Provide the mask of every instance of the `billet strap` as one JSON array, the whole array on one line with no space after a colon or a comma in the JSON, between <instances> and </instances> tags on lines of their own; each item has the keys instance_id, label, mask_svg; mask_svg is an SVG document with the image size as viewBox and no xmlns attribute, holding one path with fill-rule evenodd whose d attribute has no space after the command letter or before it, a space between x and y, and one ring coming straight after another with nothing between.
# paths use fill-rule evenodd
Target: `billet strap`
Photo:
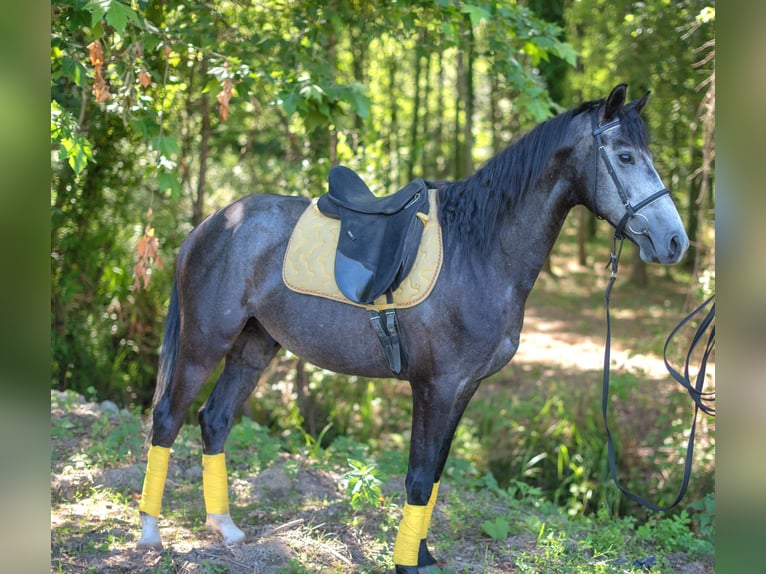
<instances>
[{"instance_id":1,"label":"billet strap","mask_svg":"<svg viewBox=\"0 0 766 574\"><path fill-rule=\"evenodd\" d=\"M704 403L713 393L702 393L707 362L714 346L715 328L713 324L716 306L712 307L699 326L687 354L683 376L671 366L667 359L667 350L673 336L695 315L703 309L713 300L712 296L695 309L674 328L666 341L663 353L666 367L675 380L679 382L691 395L695 405L693 419L687 446L682 484L675 500L668 506L657 505L623 487L617 476L616 467L616 458L614 442L607 420L607 411L609 394L611 330L610 311L610 296L612 287L616 279L619 259L622 250L623 238L615 235L610 260L606 267L611 266L611 276L605 292L606 316L606 339L604 359L602 396L602 416L607 436L609 465L613 481L622 493L635 502L651 510L658 511L667 511L677 506L686 493L691 475L697 418L700 409L707 414L715 414L714 410ZM711 324L712 326L697 376L696 383L692 386L689 379L689 364L693 350ZM619 249L615 244L620 240Z\"/></svg>"},{"instance_id":2,"label":"billet strap","mask_svg":"<svg viewBox=\"0 0 766 574\"><path fill-rule=\"evenodd\" d=\"M390 290L386 294L388 303L385 309L375 309L368 308L369 317L372 326L383 348L389 367L394 374L400 374L407 366L407 354L404 345L404 341L400 334L399 325L396 308L393 307L393 296Z\"/></svg>"}]
</instances>

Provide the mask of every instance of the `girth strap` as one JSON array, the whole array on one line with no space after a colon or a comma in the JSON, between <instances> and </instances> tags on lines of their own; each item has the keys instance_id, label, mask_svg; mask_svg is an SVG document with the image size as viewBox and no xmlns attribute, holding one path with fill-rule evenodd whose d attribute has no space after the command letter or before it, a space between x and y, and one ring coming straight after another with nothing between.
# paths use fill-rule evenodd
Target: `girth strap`
<instances>
[{"instance_id":1,"label":"girth strap","mask_svg":"<svg viewBox=\"0 0 766 574\"><path fill-rule=\"evenodd\" d=\"M385 309L368 309L371 324L383 347L384 351L389 367L393 373L400 374L407 366L407 355L405 342L400 332L396 308L390 307ZM393 301L392 292L388 291L385 295L390 306Z\"/></svg>"}]
</instances>

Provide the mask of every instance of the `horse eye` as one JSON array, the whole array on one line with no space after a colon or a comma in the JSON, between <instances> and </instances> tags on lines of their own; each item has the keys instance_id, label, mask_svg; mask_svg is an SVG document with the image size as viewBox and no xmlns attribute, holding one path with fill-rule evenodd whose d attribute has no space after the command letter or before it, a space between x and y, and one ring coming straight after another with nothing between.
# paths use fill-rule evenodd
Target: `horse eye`
<instances>
[{"instance_id":1,"label":"horse eye","mask_svg":"<svg viewBox=\"0 0 766 574\"><path fill-rule=\"evenodd\" d=\"M631 164L634 163L633 157L631 154L627 153L622 153L618 155L618 159L623 163L627 164Z\"/></svg>"}]
</instances>

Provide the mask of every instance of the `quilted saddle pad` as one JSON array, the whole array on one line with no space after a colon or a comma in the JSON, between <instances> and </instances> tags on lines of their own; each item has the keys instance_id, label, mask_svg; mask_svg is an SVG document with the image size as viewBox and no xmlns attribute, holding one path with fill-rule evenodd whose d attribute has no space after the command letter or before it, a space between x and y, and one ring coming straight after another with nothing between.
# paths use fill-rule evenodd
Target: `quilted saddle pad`
<instances>
[{"instance_id":1,"label":"quilted saddle pad","mask_svg":"<svg viewBox=\"0 0 766 574\"><path fill-rule=\"evenodd\" d=\"M336 284L334 276L335 253L340 231L340 220L327 217L320 213L314 199L301 216L292 233L283 262L282 275L285 285L292 290L300 293L322 297L357 306L366 307L350 300L341 293ZM441 228L438 219L437 190L429 190L429 215L424 228L418 253L411 271L393 294L393 308L405 308L415 306L424 300L432 291L442 266L443 252ZM385 296L381 296L371 308L388 308Z\"/></svg>"}]
</instances>

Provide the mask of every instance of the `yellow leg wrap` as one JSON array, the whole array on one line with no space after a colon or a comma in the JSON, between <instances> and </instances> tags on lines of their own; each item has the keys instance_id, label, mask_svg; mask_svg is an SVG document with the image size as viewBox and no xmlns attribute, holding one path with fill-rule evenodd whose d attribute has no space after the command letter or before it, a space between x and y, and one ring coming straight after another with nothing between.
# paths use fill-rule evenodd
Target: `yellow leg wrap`
<instances>
[{"instance_id":1,"label":"yellow leg wrap","mask_svg":"<svg viewBox=\"0 0 766 574\"><path fill-rule=\"evenodd\" d=\"M404 566L417 566L419 548L421 539L425 536L423 528L428 506L416 506L405 503L402 512L402 518L395 543L393 556L394 564Z\"/></svg>"},{"instance_id":2,"label":"yellow leg wrap","mask_svg":"<svg viewBox=\"0 0 766 574\"><path fill-rule=\"evenodd\" d=\"M206 509L208 514L229 514L228 490L227 473L224 453L220 453L213 455L207 455L203 454L203 490Z\"/></svg>"},{"instance_id":3,"label":"yellow leg wrap","mask_svg":"<svg viewBox=\"0 0 766 574\"><path fill-rule=\"evenodd\" d=\"M429 530L431 519L432 514L435 506L438 494L439 486L439 482L435 482L433 486L432 491L428 503L427 503L422 532L422 538L426 538Z\"/></svg>"},{"instance_id":4,"label":"yellow leg wrap","mask_svg":"<svg viewBox=\"0 0 766 574\"><path fill-rule=\"evenodd\" d=\"M140 511L156 518L159 517L167 474L170 452L169 448L160 446L152 445L148 452L146 472L143 487L141 499L139 506Z\"/></svg>"}]
</instances>

